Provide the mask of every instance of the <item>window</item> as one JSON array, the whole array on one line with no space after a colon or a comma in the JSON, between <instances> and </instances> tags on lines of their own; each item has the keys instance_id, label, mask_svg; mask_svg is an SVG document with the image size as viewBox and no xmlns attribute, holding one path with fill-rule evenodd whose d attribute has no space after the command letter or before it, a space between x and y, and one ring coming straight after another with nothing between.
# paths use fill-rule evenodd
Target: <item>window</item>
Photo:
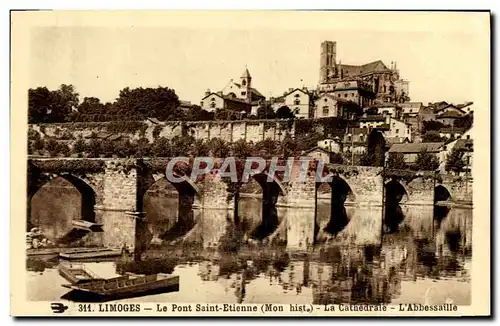
<instances>
[{"instance_id":1,"label":"window","mask_svg":"<svg viewBox=\"0 0 500 326\"><path fill-rule=\"evenodd\" d=\"M213 97L212 96L211 101L215 101L215 98Z\"/></svg>"},{"instance_id":2,"label":"window","mask_svg":"<svg viewBox=\"0 0 500 326\"><path fill-rule=\"evenodd\" d=\"M399 132L399 129L396 129L396 134L400 133Z\"/></svg>"},{"instance_id":3,"label":"window","mask_svg":"<svg viewBox=\"0 0 500 326\"><path fill-rule=\"evenodd\" d=\"M295 114L299 114L300 111L299 108L295 108L294 112Z\"/></svg>"},{"instance_id":4,"label":"window","mask_svg":"<svg viewBox=\"0 0 500 326\"><path fill-rule=\"evenodd\" d=\"M200 104L200 106L203 106L203 101L201 101Z\"/></svg>"},{"instance_id":5,"label":"window","mask_svg":"<svg viewBox=\"0 0 500 326\"><path fill-rule=\"evenodd\" d=\"M364 140L364 135L362 134L359 135L360 142L363 142Z\"/></svg>"},{"instance_id":6,"label":"window","mask_svg":"<svg viewBox=\"0 0 500 326\"><path fill-rule=\"evenodd\" d=\"M295 105L300 105L300 100L298 99L297 98L294 102Z\"/></svg>"},{"instance_id":7,"label":"window","mask_svg":"<svg viewBox=\"0 0 500 326\"><path fill-rule=\"evenodd\" d=\"M243 79L242 84L244 86L246 86L246 81L247 80Z\"/></svg>"},{"instance_id":8,"label":"window","mask_svg":"<svg viewBox=\"0 0 500 326\"><path fill-rule=\"evenodd\" d=\"M295 98L301 97L300 96L300 94L295 94Z\"/></svg>"},{"instance_id":9,"label":"window","mask_svg":"<svg viewBox=\"0 0 500 326\"><path fill-rule=\"evenodd\" d=\"M243 96L246 96L246 92L242 91L244 92L241 92L242 97Z\"/></svg>"},{"instance_id":10,"label":"window","mask_svg":"<svg viewBox=\"0 0 500 326\"><path fill-rule=\"evenodd\" d=\"M356 95L353 93L351 93L351 96L354 97Z\"/></svg>"},{"instance_id":11,"label":"window","mask_svg":"<svg viewBox=\"0 0 500 326\"><path fill-rule=\"evenodd\" d=\"M347 135L347 139L350 143L352 139L350 135L348 137Z\"/></svg>"},{"instance_id":12,"label":"window","mask_svg":"<svg viewBox=\"0 0 500 326\"><path fill-rule=\"evenodd\" d=\"M329 108L328 107L324 107L323 110L323 114L324 116L328 116L329 112Z\"/></svg>"},{"instance_id":13,"label":"window","mask_svg":"<svg viewBox=\"0 0 500 326\"><path fill-rule=\"evenodd\" d=\"M211 103L210 106L211 108L215 108L216 104L215 103Z\"/></svg>"},{"instance_id":14,"label":"window","mask_svg":"<svg viewBox=\"0 0 500 326\"><path fill-rule=\"evenodd\" d=\"M466 139L470 139L470 135L468 135L467 134Z\"/></svg>"},{"instance_id":15,"label":"window","mask_svg":"<svg viewBox=\"0 0 500 326\"><path fill-rule=\"evenodd\" d=\"M326 102L329 100L326 98L323 100Z\"/></svg>"},{"instance_id":16,"label":"window","mask_svg":"<svg viewBox=\"0 0 500 326\"><path fill-rule=\"evenodd\" d=\"M346 93L344 95L346 99L348 96L348 94Z\"/></svg>"}]
</instances>

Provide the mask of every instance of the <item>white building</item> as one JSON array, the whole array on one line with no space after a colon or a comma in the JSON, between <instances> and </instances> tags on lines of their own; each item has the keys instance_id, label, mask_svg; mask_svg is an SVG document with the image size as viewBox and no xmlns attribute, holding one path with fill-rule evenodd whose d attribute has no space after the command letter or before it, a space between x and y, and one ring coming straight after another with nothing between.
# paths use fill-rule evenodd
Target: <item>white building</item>
<instances>
[{"instance_id":1,"label":"white building","mask_svg":"<svg viewBox=\"0 0 500 326\"><path fill-rule=\"evenodd\" d=\"M294 88L296 89L291 89L286 93L284 95L284 105L288 107L294 113L297 118L309 118L311 110L311 96L307 89L303 88L304 89Z\"/></svg>"},{"instance_id":2,"label":"white building","mask_svg":"<svg viewBox=\"0 0 500 326\"><path fill-rule=\"evenodd\" d=\"M320 148L324 149L330 152L333 152L337 153L341 152L341 143L340 139L328 138L327 138L317 142L317 147Z\"/></svg>"},{"instance_id":3,"label":"white building","mask_svg":"<svg viewBox=\"0 0 500 326\"><path fill-rule=\"evenodd\" d=\"M315 101L314 110L314 118L335 117L340 117L344 115L343 112L349 109L347 108L355 103L348 100L343 99L339 97L327 93L324 94Z\"/></svg>"}]
</instances>

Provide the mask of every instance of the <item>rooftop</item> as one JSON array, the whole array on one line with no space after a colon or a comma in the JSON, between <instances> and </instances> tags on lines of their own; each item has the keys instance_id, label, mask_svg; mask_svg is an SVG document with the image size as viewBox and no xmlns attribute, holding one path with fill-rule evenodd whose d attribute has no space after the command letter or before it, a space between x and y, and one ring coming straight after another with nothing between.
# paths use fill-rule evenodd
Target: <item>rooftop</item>
<instances>
[{"instance_id":1,"label":"rooftop","mask_svg":"<svg viewBox=\"0 0 500 326\"><path fill-rule=\"evenodd\" d=\"M393 144L389 150L390 154L391 152L410 153L418 153L424 149L425 149L430 153L436 153L440 152L440 148L445 144L442 142L439 142L435 143L411 143Z\"/></svg>"}]
</instances>

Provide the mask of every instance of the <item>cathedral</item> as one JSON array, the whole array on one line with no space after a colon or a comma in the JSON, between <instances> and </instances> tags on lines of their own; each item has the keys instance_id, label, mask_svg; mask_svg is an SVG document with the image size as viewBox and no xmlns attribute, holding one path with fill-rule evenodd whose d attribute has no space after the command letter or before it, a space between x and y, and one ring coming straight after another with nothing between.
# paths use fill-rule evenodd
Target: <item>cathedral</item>
<instances>
[{"instance_id":1,"label":"cathedral","mask_svg":"<svg viewBox=\"0 0 500 326\"><path fill-rule=\"evenodd\" d=\"M331 93L335 96L343 99L352 101L362 107L379 103L401 103L409 101L409 82L400 78L399 73L395 62L392 62L389 68L380 60L360 65L352 65L342 64L340 60L337 64L336 51L336 42L332 41L325 41L321 43L320 68L320 78L318 88L318 93Z\"/></svg>"}]
</instances>

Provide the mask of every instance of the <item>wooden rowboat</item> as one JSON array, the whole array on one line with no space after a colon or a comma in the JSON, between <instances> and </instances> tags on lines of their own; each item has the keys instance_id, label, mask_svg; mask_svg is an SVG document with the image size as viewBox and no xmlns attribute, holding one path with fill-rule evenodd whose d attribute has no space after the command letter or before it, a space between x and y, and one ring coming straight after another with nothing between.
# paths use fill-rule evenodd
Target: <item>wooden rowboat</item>
<instances>
[{"instance_id":1,"label":"wooden rowboat","mask_svg":"<svg viewBox=\"0 0 500 326\"><path fill-rule=\"evenodd\" d=\"M139 296L142 294L154 292L158 293L161 290L165 290L174 287L178 289L179 283L179 276L170 276L166 274L154 274L152 275L142 276L136 277L129 275L122 276L114 278L102 280L96 280L79 284L73 284L61 285L64 287L74 290L86 293L90 295L112 298L121 298Z\"/></svg>"},{"instance_id":2,"label":"wooden rowboat","mask_svg":"<svg viewBox=\"0 0 500 326\"><path fill-rule=\"evenodd\" d=\"M58 255L62 258L68 260L84 260L98 258L108 258L117 257L121 255L122 253L121 249L97 248L88 248L77 251L67 252L62 252Z\"/></svg>"},{"instance_id":3,"label":"wooden rowboat","mask_svg":"<svg viewBox=\"0 0 500 326\"><path fill-rule=\"evenodd\" d=\"M67 280L72 284L80 284L88 282L102 279L97 276L90 271L86 269L83 264L60 264L58 268L59 274Z\"/></svg>"}]
</instances>

